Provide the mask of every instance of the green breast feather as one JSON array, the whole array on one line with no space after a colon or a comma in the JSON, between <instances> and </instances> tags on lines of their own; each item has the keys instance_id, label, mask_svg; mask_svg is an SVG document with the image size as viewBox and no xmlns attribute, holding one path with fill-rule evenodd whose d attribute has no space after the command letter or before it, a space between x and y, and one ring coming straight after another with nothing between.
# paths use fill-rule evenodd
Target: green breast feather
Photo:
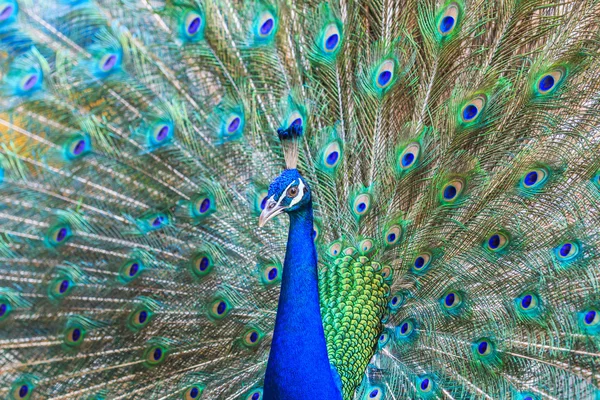
<instances>
[{"instance_id":1,"label":"green breast feather","mask_svg":"<svg viewBox=\"0 0 600 400\"><path fill-rule=\"evenodd\" d=\"M320 267L319 286L322 318L330 361L335 367L341 379L344 399L350 399L363 378L365 369L375 351L378 339L382 329L382 322L390 290L389 282L392 272L390 267L381 265L373 260L367 255L362 255L353 247L347 247L342 251L330 250L331 257Z\"/></svg>"}]
</instances>

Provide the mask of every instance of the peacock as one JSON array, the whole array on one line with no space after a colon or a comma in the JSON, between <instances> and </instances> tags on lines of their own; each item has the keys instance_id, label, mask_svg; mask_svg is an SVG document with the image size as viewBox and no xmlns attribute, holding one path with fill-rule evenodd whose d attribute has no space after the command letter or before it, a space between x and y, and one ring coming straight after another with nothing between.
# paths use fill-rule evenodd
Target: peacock
<instances>
[{"instance_id":1,"label":"peacock","mask_svg":"<svg viewBox=\"0 0 600 400\"><path fill-rule=\"evenodd\" d=\"M0 0L0 398L15 399L120 399L363 400L434 399L600 399L600 0Z\"/></svg>"}]
</instances>

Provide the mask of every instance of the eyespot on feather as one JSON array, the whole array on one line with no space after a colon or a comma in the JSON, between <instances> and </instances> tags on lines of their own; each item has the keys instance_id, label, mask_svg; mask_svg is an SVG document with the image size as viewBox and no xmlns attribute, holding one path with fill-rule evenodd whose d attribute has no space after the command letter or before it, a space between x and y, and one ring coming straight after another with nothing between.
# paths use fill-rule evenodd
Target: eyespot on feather
<instances>
[{"instance_id":1,"label":"eyespot on feather","mask_svg":"<svg viewBox=\"0 0 600 400\"><path fill-rule=\"evenodd\" d=\"M357 195L352 203L352 209L355 216L360 218L368 213L371 207L371 196L367 193Z\"/></svg>"},{"instance_id":2,"label":"eyespot on feather","mask_svg":"<svg viewBox=\"0 0 600 400\"><path fill-rule=\"evenodd\" d=\"M395 61L391 59L387 59L382 62L379 67L375 70L374 79L374 84L376 88L380 90L387 89L394 83L395 79Z\"/></svg>"},{"instance_id":3,"label":"eyespot on feather","mask_svg":"<svg viewBox=\"0 0 600 400\"><path fill-rule=\"evenodd\" d=\"M534 93L539 96L544 96L549 94L555 91L557 87L561 84L566 76L566 71L564 67L558 67L540 75L536 81L534 88Z\"/></svg>"},{"instance_id":4,"label":"eyespot on feather","mask_svg":"<svg viewBox=\"0 0 600 400\"><path fill-rule=\"evenodd\" d=\"M482 94L477 96L463 106L460 113L460 119L461 123L466 125L470 124L474 122L480 118L485 108L487 103L487 99L485 95Z\"/></svg>"},{"instance_id":5,"label":"eyespot on feather","mask_svg":"<svg viewBox=\"0 0 600 400\"><path fill-rule=\"evenodd\" d=\"M508 246L510 239L508 235L502 232L496 232L487 237L485 242L485 246L487 250L494 252L498 252L502 250Z\"/></svg>"},{"instance_id":6,"label":"eyespot on feather","mask_svg":"<svg viewBox=\"0 0 600 400\"><path fill-rule=\"evenodd\" d=\"M456 29L460 21L461 10L458 3L451 3L441 12L437 18L437 31L439 35L443 38L450 36Z\"/></svg>"},{"instance_id":7,"label":"eyespot on feather","mask_svg":"<svg viewBox=\"0 0 600 400\"><path fill-rule=\"evenodd\" d=\"M72 230L70 225L66 223L59 223L50 227L47 232L45 241L48 246L53 247L59 247L63 245L70 240L72 234Z\"/></svg>"},{"instance_id":8,"label":"eyespot on feather","mask_svg":"<svg viewBox=\"0 0 600 400\"><path fill-rule=\"evenodd\" d=\"M333 23L329 23L323 30L320 36L320 40L319 47L322 52L327 55L332 55L336 54L340 47L342 40L342 34L337 24Z\"/></svg>"},{"instance_id":9,"label":"eyespot on feather","mask_svg":"<svg viewBox=\"0 0 600 400\"><path fill-rule=\"evenodd\" d=\"M441 197L443 203L452 203L459 199L465 187L464 181L460 179L455 179L445 184L441 191Z\"/></svg>"},{"instance_id":10,"label":"eyespot on feather","mask_svg":"<svg viewBox=\"0 0 600 400\"><path fill-rule=\"evenodd\" d=\"M397 166L399 171L406 171L416 166L419 158L420 152L420 143L415 142L408 145L400 154L397 161Z\"/></svg>"},{"instance_id":11,"label":"eyespot on feather","mask_svg":"<svg viewBox=\"0 0 600 400\"><path fill-rule=\"evenodd\" d=\"M216 298L210 303L209 310L209 316L216 320L220 320L227 316L227 314L231 311L232 307L228 301L222 298Z\"/></svg>"}]
</instances>

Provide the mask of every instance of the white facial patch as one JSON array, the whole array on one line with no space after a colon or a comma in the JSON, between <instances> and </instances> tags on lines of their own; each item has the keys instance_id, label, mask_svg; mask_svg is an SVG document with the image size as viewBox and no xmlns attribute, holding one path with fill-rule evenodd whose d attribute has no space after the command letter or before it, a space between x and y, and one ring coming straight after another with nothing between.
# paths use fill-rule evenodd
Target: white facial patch
<instances>
[{"instance_id":1,"label":"white facial patch","mask_svg":"<svg viewBox=\"0 0 600 400\"><path fill-rule=\"evenodd\" d=\"M285 208L289 208L301 201L304 195L306 186L305 185L302 180L303 179L299 179L298 192L298 193L293 199L289 206ZM295 180L290 183L282 193L278 199L276 204L277 208L283 200L287 196L287 192L290 187L295 183ZM272 197L270 198L274 200L272 195Z\"/></svg>"},{"instance_id":2,"label":"white facial patch","mask_svg":"<svg viewBox=\"0 0 600 400\"><path fill-rule=\"evenodd\" d=\"M305 186L301 178L300 180L299 178L298 193L293 199L288 208L293 206L299 202L300 202L304 195L305 190Z\"/></svg>"}]
</instances>

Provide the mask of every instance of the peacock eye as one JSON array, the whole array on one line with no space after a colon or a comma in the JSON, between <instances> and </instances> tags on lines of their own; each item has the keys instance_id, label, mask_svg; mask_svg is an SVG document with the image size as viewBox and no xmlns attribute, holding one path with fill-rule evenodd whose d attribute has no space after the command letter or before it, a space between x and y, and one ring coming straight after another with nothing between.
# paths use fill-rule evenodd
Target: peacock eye
<instances>
[{"instance_id":1,"label":"peacock eye","mask_svg":"<svg viewBox=\"0 0 600 400\"><path fill-rule=\"evenodd\" d=\"M434 387L434 384L432 380L429 376L421 377L418 381L418 388L421 393L427 393L432 391Z\"/></svg>"},{"instance_id":2,"label":"peacock eye","mask_svg":"<svg viewBox=\"0 0 600 400\"><path fill-rule=\"evenodd\" d=\"M64 342L67 346L72 347L77 347L81 345L84 339L85 331L79 326L75 326L75 327L68 329L65 334L64 338Z\"/></svg>"},{"instance_id":3,"label":"peacock eye","mask_svg":"<svg viewBox=\"0 0 600 400\"><path fill-rule=\"evenodd\" d=\"M394 60L388 59L383 62L377 69L375 75L375 86L380 89L384 89L388 87L393 83L394 79L394 74L395 64Z\"/></svg>"},{"instance_id":4,"label":"peacock eye","mask_svg":"<svg viewBox=\"0 0 600 400\"><path fill-rule=\"evenodd\" d=\"M578 243L574 242L566 242L555 248L555 254L559 261L568 261L572 260L579 254L580 250Z\"/></svg>"},{"instance_id":5,"label":"peacock eye","mask_svg":"<svg viewBox=\"0 0 600 400\"><path fill-rule=\"evenodd\" d=\"M244 334L243 338L243 342L245 346L249 347L253 347L257 346L262 338L263 334L256 329L252 328L248 330Z\"/></svg>"},{"instance_id":6,"label":"peacock eye","mask_svg":"<svg viewBox=\"0 0 600 400\"><path fill-rule=\"evenodd\" d=\"M119 62L119 55L114 53L106 53L100 60L98 64L100 70L103 73L107 74L113 71Z\"/></svg>"},{"instance_id":7,"label":"peacock eye","mask_svg":"<svg viewBox=\"0 0 600 400\"><path fill-rule=\"evenodd\" d=\"M566 75L566 71L563 67L559 67L555 69L545 73L540 76L537 81L536 86L536 90L538 95L545 95L551 92L561 83L563 79Z\"/></svg>"},{"instance_id":8,"label":"peacock eye","mask_svg":"<svg viewBox=\"0 0 600 400\"><path fill-rule=\"evenodd\" d=\"M245 400L261 400L263 395L263 390L259 388L257 389L255 389L249 392L245 398Z\"/></svg>"},{"instance_id":9,"label":"peacock eye","mask_svg":"<svg viewBox=\"0 0 600 400\"><path fill-rule=\"evenodd\" d=\"M473 345L474 351L479 355L484 357L488 356L494 352L495 351L494 344L490 341L486 339L481 339Z\"/></svg>"},{"instance_id":10,"label":"peacock eye","mask_svg":"<svg viewBox=\"0 0 600 400\"><path fill-rule=\"evenodd\" d=\"M489 236L486 241L486 245L487 249L493 252L497 252L503 249L507 246L509 242L509 238L504 233L498 232Z\"/></svg>"},{"instance_id":11,"label":"peacock eye","mask_svg":"<svg viewBox=\"0 0 600 400\"><path fill-rule=\"evenodd\" d=\"M288 197L293 198L297 196L298 194L298 188L297 186L293 186L289 188L288 189L286 193Z\"/></svg>"},{"instance_id":12,"label":"peacock eye","mask_svg":"<svg viewBox=\"0 0 600 400\"><path fill-rule=\"evenodd\" d=\"M10 399L26 400L30 399L35 388L35 386L31 382L21 379L13 384L11 391L11 394L7 397Z\"/></svg>"},{"instance_id":13,"label":"peacock eye","mask_svg":"<svg viewBox=\"0 0 600 400\"><path fill-rule=\"evenodd\" d=\"M375 386L368 389L363 398L363 399L370 400L378 400L382 399L384 394L381 388Z\"/></svg>"},{"instance_id":14,"label":"peacock eye","mask_svg":"<svg viewBox=\"0 0 600 400\"><path fill-rule=\"evenodd\" d=\"M161 363L166 359L167 355L167 349L162 346L158 345L154 345L146 349L144 357L147 365L150 366L155 366Z\"/></svg>"},{"instance_id":15,"label":"peacock eye","mask_svg":"<svg viewBox=\"0 0 600 400\"><path fill-rule=\"evenodd\" d=\"M460 12L459 6L455 3L450 4L438 18L438 33L444 37L449 35L454 29L456 27Z\"/></svg>"},{"instance_id":16,"label":"peacock eye","mask_svg":"<svg viewBox=\"0 0 600 400\"><path fill-rule=\"evenodd\" d=\"M479 117L487 102L487 98L483 95L479 95L474 98L463 106L460 116L463 124L466 124L475 121Z\"/></svg>"},{"instance_id":17,"label":"peacock eye","mask_svg":"<svg viewBox=\"0 0 600 400\"><path fill-rule=\"evenodd\" d=\"M11 4L7 4L0 6L0 22L4 21L8 19L15 14L16 14L16 9L15 5Z\"/></svg>"},{"instance_id":18,"label":"peacock eye","mask_svg":"<svg viewBox=\"0 0 600 400\"><path fill-rule=\"evenodd\" d=\"M526 172L521 179L521 184L527 189L536 189L540 187L545 184L549 177L549 173L547 169L542 167L540 168L534 169Z\"/></svg>"},{"instance_id":19,"label":"peacock eye","mask_svg":"<svg viewBox=\"0 0 600 400\"><path fill-rule=\"evenodd\" d=\"M184 392L184 397L183 395L184 400L196 400L201 398L202 394L205 389L204 385L198 384L196 384L191 386Z\"/></svg>"},{"instance_id":20,"label":"peacock eye","mask_svg":"<svg viewBox=\"0 0 600 400\"><path fill-rule=\"evenodd\" d=\"M192 400L199 399L204 389L202 386L197 385L193 385L187 389L184 395L184 399L187 400Z\"/></svg>"}]
</instances>

